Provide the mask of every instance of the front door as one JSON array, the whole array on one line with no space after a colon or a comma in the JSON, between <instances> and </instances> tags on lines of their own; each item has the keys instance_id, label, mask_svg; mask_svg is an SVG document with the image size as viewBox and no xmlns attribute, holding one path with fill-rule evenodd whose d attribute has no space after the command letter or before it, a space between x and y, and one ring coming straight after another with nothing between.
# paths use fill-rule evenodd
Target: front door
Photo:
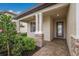
<instances>
[{"instance_id":1,"label":"front door","mask_svg":"<svg viewBox=\"0 0 79 59\"><path fill-rule=\"evenodd\" d=\"M56 37L61 38L63 38L64 34L64 25L62 21L58 22L56 22Z\"/></svg>"}]
</instances>

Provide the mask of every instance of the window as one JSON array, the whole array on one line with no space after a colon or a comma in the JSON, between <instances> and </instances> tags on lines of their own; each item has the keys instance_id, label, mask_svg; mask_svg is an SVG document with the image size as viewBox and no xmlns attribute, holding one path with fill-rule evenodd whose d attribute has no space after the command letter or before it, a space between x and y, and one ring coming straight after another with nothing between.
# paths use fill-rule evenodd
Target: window
<instances>
[{"instance_id":1,"label":"window","mask_svg":"<svg viewBox=\"0 0 79 59\"><path fill-rule=\"evenodd\" d=\"M36 26L35 27L35 22L31 22L30 25L30 30L31 32L35 32Z\"/></svg>"}]
</instances>

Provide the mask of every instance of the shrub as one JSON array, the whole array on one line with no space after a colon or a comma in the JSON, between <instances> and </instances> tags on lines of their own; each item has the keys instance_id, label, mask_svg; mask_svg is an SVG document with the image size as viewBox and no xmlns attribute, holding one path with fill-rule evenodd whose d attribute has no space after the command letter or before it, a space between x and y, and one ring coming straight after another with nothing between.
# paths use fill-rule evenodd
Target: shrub
<instances>
[{"instance_id":1,"label":"shrub","mask_svg":"<svg viewBox=\"0 0 79 59\"><path fill-rule=\"evenodd\" d=\"M13 41L13 45L12 43L13 46L11 50L11 54L14 55L19 56L17 55L22 55L22 52L27 50L28 52L34 50L36 47L34 39L29 37L20 35L18 35L20 34L16 35L14 40Z\"/></svg>"},{"instance_id":2,"label":"shrub","mask_svg":"<svg viewBox=\"0 0 79 59\"><path fill-rule=\"evenodd\" d=\"M2 49L7 50L7 54L9 55L13 54L11 55L22 55L20 54L24 51L22 50L34 50L36 46L35 47L35 42L33 38L27 37L27 34L26 33L22 34L18 33L20 34L16 33L16 25L10 21L12 20L11 16L6 15L2 14L0 14L0 51L4 50Z\"/></svg>"},{"instance_id":3,"label":"shrub","mask_svg":"<svg viewBox=\"0 0 79 59\"><path fill-rule=\"evenodd\" d=\"M29 37L23 37L24 45L24 49L27 50L34 50L36 46L35 43L34 39Z\"/></svg>"},{"instance_id":4,"label":"shrub","mask_svg":"<svg viewBox=\"0 0 79 59\"><path fill-rule=\"evenodd\" d=\"M13 46L11 50L11 54L14 55L18 56L21 55L21 54L23 50L23 41L20 35L16 35L14 40L13 41L13 45L12 43Z\"/></svg>"},{"instance_id":5,"label":"shrub","mask_svg":"<svg viewBox=\"0 0 79 59\"><path fill-rule=\"evenodd\" d=\"M11 42L14 38L14 34L15 36L14 31L16 30L15 27L16 25L11 22L12 18L12 17L4 14L0 14L0 42L1 40L0 45L0 51L2 49L3 50L7 50L7 54L10 55L10 51L11 49L10 48L12 47L10 47L12 43Z\"/></svg>"},{"instance_id":6,"label":"shrub","mask_svg":"<svg viewBox=\"0 0 79 59\"><path fill-rule=\"evenodd\" d=\"M22 52L26 50L30 51L34 50L36 46L35 43L34 39L26 36L16 35L14 42L12 45L13 45L13 48L11 50L11 54L14 55L18 55L16 56L21 55Z\"/></svg>"},{"instance_id":7,"label":"shrub","mask_svg":"<svg viewBox=\"0 0 79 59\"><path fill-rule=\"evenodd\" d=\"M7 42L6 44L7 39L6 41L5 37L3 33L0 33L0 52L4 52L2 51L7 50L7 45L6 47Z\"/></svg>"}]
</instances>

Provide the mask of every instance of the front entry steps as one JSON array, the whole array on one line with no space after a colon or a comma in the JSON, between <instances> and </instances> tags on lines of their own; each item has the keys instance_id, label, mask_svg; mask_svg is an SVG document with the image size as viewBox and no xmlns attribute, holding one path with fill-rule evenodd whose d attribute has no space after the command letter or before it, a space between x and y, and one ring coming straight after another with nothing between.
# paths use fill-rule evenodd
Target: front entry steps
<instances>
[{"instance_id":1,"label":"front entry steps","mask_svg":"<svg viewBox=\"0 0 79 59\"><path fill-rule=\"evenodd\" d=\"M45 47L43 47L38 51L34 54L32 55L35 56L69 56L70 55L68 49L66 42L66 40L60 39L55 39L51 42L45 42L47 43L43 46Z\"/></svg>"}]
</instances>

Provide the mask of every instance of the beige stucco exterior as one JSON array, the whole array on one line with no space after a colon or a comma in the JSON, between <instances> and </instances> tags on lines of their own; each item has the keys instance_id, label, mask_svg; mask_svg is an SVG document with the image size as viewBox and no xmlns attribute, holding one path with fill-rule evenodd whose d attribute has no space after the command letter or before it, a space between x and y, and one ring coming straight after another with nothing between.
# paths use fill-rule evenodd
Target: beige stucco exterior
<instances>
[{"instance_id":1,"label":"beige stucco exterior","mask_svg":"<svg viewBox=\"0 0 79 59\"><path fill-rule=\"evenodd\" d=\"M51 30L51 25L50 27L51 23L51 17L50 16L46 16L42 19L44 19L43 22L43 30L44 36L44 40L49 41L51 41L52 37L51 39L51 32L50 34Z\"/></svg>"},{"instance_id":2,"label":"beige stucco exterior","mask_svg":"<svg viewBox=\"0 0 79 59\"><path fill-rule=\"evenodd\" d=\"M71 48L72 50L71 44L72 40L71 37L72 35L76 35L76 4L70 4L70 5L67 17L67 45L68 43L69 50L72 56L72 51Z\"/></svg>"},{"instance_id":3,"label":"beige stucco exterior","mask_svg":"<svg viewBox=\"0 0 79 59\"><path fill-rule=\"evenodd\" d=\"M49 41L53 40L54 37L56 37L56 31L55 30L57 29L55 27L56 27L54 22L59 21L53 18L53 16L50 16L50 15L45 15L45 14L43 14L43 33L44 33L44 40ZM27 34L28 34L28 36L30 36L32 37L35 38L35 32L30 32L30 22L34 21L35 22L35 18L32 19L30 19L31 21L27 22L27 27L28 29L27 29ZM66 31L68 31L66 30L66 18L65 17L67 17L65 16L64 18L62 18L63 23L64 22L64 26L65 28L64 28L64 38L66 38ZM58 6L57 4L55 7ZM62 4L59 4L59 5L62 5ZM50 7L47 7L50 8ZM27 21L27 19L26 20ZM52 6L51 7L52 7ZM47 8L46 8L47 9ZM53 9L53 8L52 8ZM52 11L53 11L53 10ZM40 11L39 12L40 12ZM52 12L53 13L53 12Z\"/></svg>"},{"instance_id":4,"label":"beige stucco exterior","mask_svg":"<svg viewBox=\"0 0 79 59\"><path fill-rule=\"evenodd\" d=\"M64 37L61 38L66 39L70 54L73 55L72 50L72 44L71 43L73 39L72 38L71 39L72 35L76 35L77 31L76 24L76 4L74 3L72 4L57 4L53 6L51 6L42 10L36 12L24 17L19 19L20 20L24 19L26 20L23 20L27 22L27 35L36 39L35 33L37 32L30 32L30 22L36 22L35 19L36 21L35 14L41 13L40 12L44 15L42 15L42 21L43 19L42 24L43 22L42 27L42 34L44 34L44 39L42 40L47 41L51 41L54 39L52 38L57 38L56 35L56 22L58 21L62 21L65 23L63 24L64 26L63 30L64 28ZM55 19L58 17L55 15L60 14L61 20ZM34 17L32 19L29 17ZM29 18L30 20L26 19ZM28 22L26 21L28 20ZM38 33L39 35L39 32Z\"/></svg>"},{"instance_id":5,"label":"beige stucco exterior","mask_svg":"<svg viewBox=\"0 0 79 59\"><path fill-rule=\"evenodd\" d=\"M62 25L64 26L63 31L64 29L64 34L63 39L66 39L66 34L67 28L66 27L67 23L66 25L67 21L66 23L66 17L65 19L66 15L63 19L62 17L61 20L54 19L53 22L54 23L53 30L54 33L53 34L56 39L56 22L61 21L65 24Z\"/></svg>"},{"instance_id":6,"label":"beige stucco exterior","mask_svg":"<svg viewBox=\"0 0 79 59\"><path fill-rule=\"evenodd\" d=\"M20 24L24 27L20 27L20 33L27 33L27 23L21 21Z\"/></svg>"},{"instance_id":7,"label":"beige stucco exterior","mask_svg":"<svg viewBox=\"0 0 79 59\"><path fill-rule=\"evenodd\" d=\"M63 27L64 31L64 35L63 39L66 39L66 30L67 32L66 24L67 26L66 22L66 18L65 17L60 20L54 19L53 16L45 16L44 19L43 24L43 28L44 38L46 41L50 41L54 39L52 38L57 38L56 35L56 22L59 21L63 21L64 23L64 29Z\"/></svg>"},{"instance_id":8,"label":"beige stucco exterior","mask_svg":"<svg viewBox=\"0 0 79 59\"><path fill-rule=\"evenodd\" d=\"M59 21L63 21L64 23L64 37L63 37L65 40L66 36L66 28L67 30L66 25L66 18L63 18L60 20L53 19L53 15L52 17L47 15L43 17L43 28L44 40L46 41L50 41L54 39L52 38L56 38L56 22ZM35 20L31 20L33 21L29 21L27 24L27 35L31 37L35 38L35 32L30 32L30 22L35 22Z\"/></svg>"}]
</instances>

